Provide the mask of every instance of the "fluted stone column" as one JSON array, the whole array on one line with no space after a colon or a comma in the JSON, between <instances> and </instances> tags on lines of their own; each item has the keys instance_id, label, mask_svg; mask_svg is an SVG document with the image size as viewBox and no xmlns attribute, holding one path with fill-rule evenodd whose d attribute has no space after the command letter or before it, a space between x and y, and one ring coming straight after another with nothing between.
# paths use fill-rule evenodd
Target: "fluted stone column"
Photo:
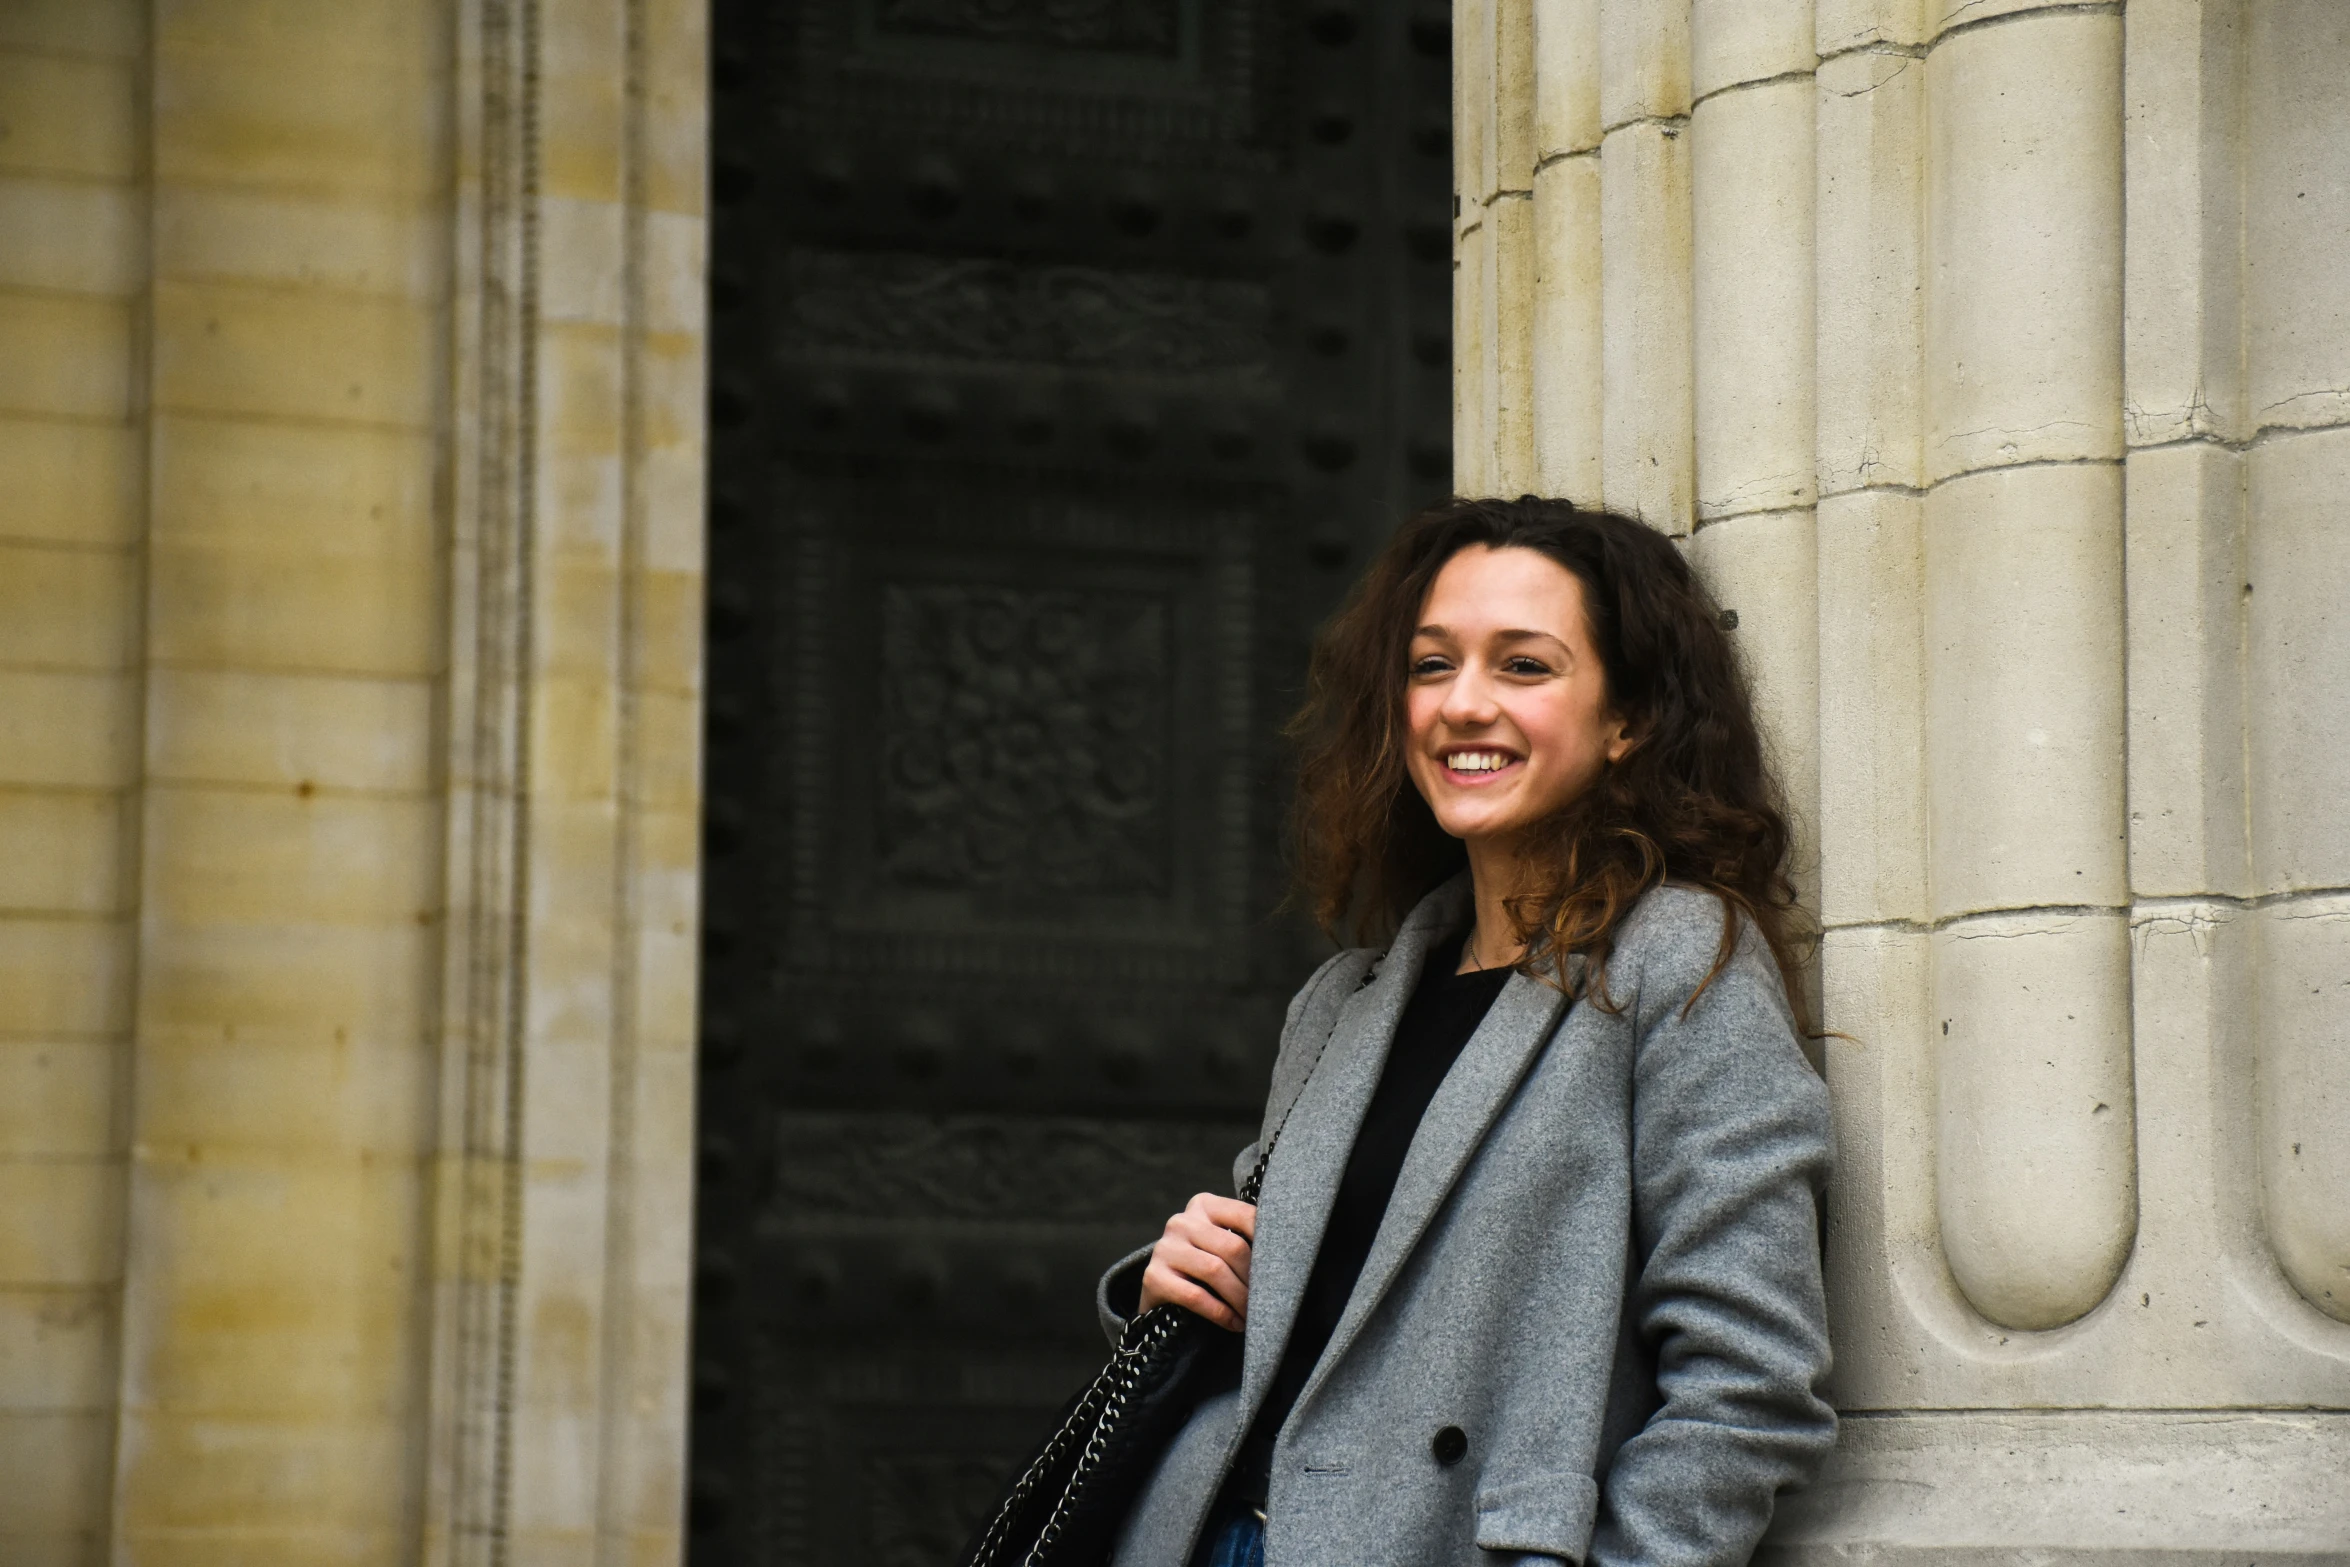
<instances>
[{"instance_id":1,"label":"fluted stone column","mask_svg":"<svg viewBox=\"0 0 2350 1567\"><path fill-rule=\"evenodd\" d=\"M1457 483L1470 492L1535 488L1634 512L1683 543L1735 622L1801 829L1804 883L1827 927L1820 969L1839 1144L1828 1248L1844 1438L1824 1484L1788 1502L1767 1552L1784 1559L2164 1553L2180 1560L2350 1560L2350 799L2350 533L2350 10L2322 0L2130 0L2126 6L1944 0L1521 0L1459 7L1461 299Z\"/></svg>"}]
</instances>

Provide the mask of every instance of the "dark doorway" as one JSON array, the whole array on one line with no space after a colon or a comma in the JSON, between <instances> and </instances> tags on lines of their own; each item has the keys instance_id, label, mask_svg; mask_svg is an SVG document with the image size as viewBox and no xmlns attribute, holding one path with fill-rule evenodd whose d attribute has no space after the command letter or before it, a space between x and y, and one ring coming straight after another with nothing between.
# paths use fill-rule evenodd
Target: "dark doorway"
<instances>
[{"instance_id":1,"label":"dark doorway","mask_svg":"<svg viewBox=\"0 0 2350 1567\"><path fill-rule=\"evenodd\" d=\"M1090 1310L1094 1276L1197 1188L1229 1189L1229 1156L1250 1137L1284 1003L1322 947L1280 902L1281 721L1297 702L1308 640L1376 539L1449 476L1449 22L1444 4L1347 0L719 0L715 6L708 797L691 1551L695 1564L944 1565L1015 1460L1105 1352Z\"/></svg>"}]
</instances>

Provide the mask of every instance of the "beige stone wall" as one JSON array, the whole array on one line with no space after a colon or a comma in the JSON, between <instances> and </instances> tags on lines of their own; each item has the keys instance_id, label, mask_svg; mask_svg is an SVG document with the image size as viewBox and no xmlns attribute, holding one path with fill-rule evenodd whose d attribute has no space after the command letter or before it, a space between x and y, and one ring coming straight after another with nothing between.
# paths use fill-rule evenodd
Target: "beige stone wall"
<instances>
[{"instance_id":1,"label":"beige stone wall","mask_svg":"<svg viewBox=\"0 0 2350 1567\"><path fill-rule=\"evenodd\" d=\"M0 1513L0 1561L23 1562L673 1561L681 1523L699 702L703 16L694 3L353 0L327 8L248 0L24 0L0 9L0 915Z\"/></svg>"},{"instance_id":2,"label":"beige stone wall","mask_svg":"<svg viewBox=\"0 0 2350 1567\"><path fill-rule=\"evenodd\" d=\"M1634 512L1683 542L1737 624L1797 812L1827 933L1822 968L1840 1146L1829 1258L1846 1434L1829 1485L1790 1506L1773 1549L1786 1557L1895 1557L1915 1551L2350 1550L2350 1055L2350 793L2350 540L2340 525L2350 446L2350 10L2323 0L2130 0L2126 6L1942 0L1460 0L1459 483L1467 491L1541 489Z\"/></svg>"},{"instance_id":3,"label":"beige stone wall","mask_svg":"<svg viewBox=\"0 0 2350 1567\"><path fill-rule=\"evenodd\" d=\"M0 1473L0 1559L34 1564L88 1561L102 1536L111 1461L122 1251L127 1069L135 971L146 507L142 377L146 291L142 73L146 36L142 5L57 0L0 8L0 385Z\"/></svg>"},{"instance_id":4,"label":"beige stone wall","mask_svg":"<svg viewBox=\"0 0 2350 1567\"><path fill-rule=\"evenodd\" d=\"M130 1200L112 1543L121 1560L216 1559L229 1547L271 1560L394 1561L409 1523L429 1100L436 875L434 684L440 667L437 472L448 287L446 19L428 7L383 2L322 8L219 4L158 8L150 42L149 580L138 972L130 1098Z\"/></svg>"}]
</instances>

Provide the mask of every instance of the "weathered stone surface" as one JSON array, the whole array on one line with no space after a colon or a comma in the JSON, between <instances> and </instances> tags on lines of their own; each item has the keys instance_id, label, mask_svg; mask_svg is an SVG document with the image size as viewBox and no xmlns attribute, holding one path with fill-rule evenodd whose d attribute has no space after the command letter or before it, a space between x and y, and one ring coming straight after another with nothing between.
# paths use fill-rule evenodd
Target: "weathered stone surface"
<instances>
[{"instance_id":1,"label":"weathered stone surface","mask_svg":"<svg viewBox=\"0 0 2350 1567\"><path fill-rule=\"evenodd\" d=\"M2044 1331L2077 1320L2105 1299L2130 1251L2137 1218L2127 931L2121 913L2092 914L1996 913L1953 921L1936 933L1933 945L1936 1022L1937 1203L1941 1241L1960 1289L1981 1315L2005 1327Z\"/></svg>"},{"instance_id":2,"label":"weathered stone surface","mask_svg":"<svg viewBox=\"0 0 2350 1567\"><path fill-rule=\"evenodd\" d=\"M1820 711L1818 720L1821 755L1836 762L1820 766L1820 918L1830 927L1928 919L1924 675L1923 501L1901 492L1861 491L1823 497L1818 507Z\"/></svg>"},{"instance_id":3,"label":"weathered stone surface","mask_svg":"<svg viewBox=\"0 0 2350 1567\"><path fill-rule=\"evenodd\" d=\"M2143 0L2132 8L2125 31L2125 160L2128 191L2124 243L2125 295L2126 435L2133 446L2214 434L2239 439L2243 432L2241 127L2242 89L2241 7L2194 0Z\"/></svg>"},{"instance_id":4,"label":"weathered stone surface","mask_svg":"<svg viewBox=\"0 0 2350 1567\"><path fill-rule=\"evenodd\" d=\"M1927 728L1933 906L1939 917L2017 906L2118 906L2126 900L2121 482L2115 465L2061 465L1998 469L1943 484L1926 498L1924 531Z\"/></svg>"},{"instance_id":5,"label":"weathered stone surface","mask_svg":"<svg viewBox=\"0 0 2350 1567\"><path fill-rule=\"evenodd\" d=\"M1689 544L1691 562L1719 605L1737 617L1732 637L1753 690L1757 712L1786 796L1796 836L1795 871L1807 906L1816 906L1819 727L1820 722L1818 576L1814 518L1809 508L1740 516L1701 527Z\"/></svg>"},{"instance_id":6,"label":"weathered stone surface","mask_svg":"<svg viewBox=\"0 0 2350 1567\"><path fill-rule=\"evenodd\" d=\"M1690 105L1690 10L1688 0L1600 0L1599 53L1601 124L1607 132L1641 119L1671 119L1687 115Z\"/></svg>"},{"instance_id":7,"label":"weathered stone surface","mask_svg":"<svg viewBox=\"0 0 2350 1567\"><path fill-rule=\"evenodd\" d=\"M2033 1412L2023 1413L1876 1415L1848 1419L1822 1483L1785 1501L1776 1535L1756 1560L1771 1563L1853 1563L1923 1561L1984 1567L2020 1558L2061 1565L2136 1559L2180 1564L2243 1561L2337 1562L2350 1531L2350 1502L2331 1480L2350 1462L2350 1421L2337 1414Z\"/></svg>"},{"instance_id":8,"label":"weathered stone surface","mask_svg":"<svg viewBox=\"0 0 2350 1567\"><path fill-rule=\"evenodd\" d=\"M1827 1250L1845 1440L1824 1484L1788 1501L1762 1561L2342 1561L2350 1549L2338 1472L2350 1392L2350 1158L2339 1040L2350 1017L2342 768L2350 738L2344 490L2343 211L2350 35L2331 7L2136 0L2127 8L2010 0L1819 0L1805 7L1686 5L1602 5L1596 55L1537 50L1535 94L1562 127L1599 77L1601 266L1545 269L1526 321L1490 309L1460 346L1465 387L1513 331L1532 332L1539 384L1597 380L1604 499L1678 536L1738 623L1776 737L1817 750L1786 766L1799 799L1815 776L1826 1064L1839 1144ZM1562 434L1546 484L1580 471L1582 445ZM1813 401L1811 427L1780 417L1790 393ZM1817 633L1796 638L1786 616L1809 600ZM1809 119L1810 157L1786 152Z\"/></svg>"},{"instance_id":9,"label":"weathered stone surface","mask_svg":"<svg viewBox=\"0 0 2350 1567\"><path fill-rule=\"evenodd\" d=\"M2122 52L2120 16L2067 10L1961 31L1938 44L1927 58L1926 472L1930 481L1994 465L2119 456L2121 445Z\"/></svg>"},{"instance_id":10,"label":"weathered stone surface","mask_svg":"<svg viewBox=\"0 0 2350 1567\"><path fill-rule=\"evenodd\" d=\"M1589 372L1603 354L1601 207L1601 169L1596 154L1582 153L1553 160L1536 174L1534 196L1536 263L1529 348L1533 383L1535 456L1541 492L1595 505L1603 488L1603 386Z\"/></svg>"},{"instance_id":11,"label":"weathered stone surface","mask_svg":"<svg viewBox=\"0 0 2350 1567\"><path fill-rule=\"evenodd\" d=\"M1544 0L1534 8L1535 44L1536 149L1539 162L1596 150L1601 140L1599 45L1601 0Z\"/></svg>"},{"instance_id":12,"label":"weathered stone surface","mask_svg":"<svg viewBox=\"0 0 2350 1567\"><path fill-rule=\"evenodd\" d=\"M2242 11L2246 90L2243 97L2242 242L2246 432L2269 427L2338 427L2350 421L2350 303L2339 284L2343 238L2350 233L2350 161L2343 157L2343 125L2350 120L2350 78L2338 67L2350 45L2350 11L2322 0L2246 5Z\"/></svg>"},{"instance_id":13,"label":"weathered stone surface","mask_svg":"<svg viewBox=\"0 0 2350 1567\"><path fill-rule=\"evenodd\" d=\"M2342 1047L2340 1005L2345 954L2350 954L2350 895L2330 892L2272 904L2259 911L2261 1033L2258 1063L2261 1103L2259 1152L2268 1238L2282 1269L2304 1298L2330 1316L2350 1324L2350 1206L2340 1199L2350 1184L2350 1061Z\"/></svg>"},{"instance_id":14,"label":"weathered stone surface","mask_svg":"<svg viewBox=\"0 0 2350 1567\"><path fill-rule=\"evenodd\" d=\"M1692 117L1694 424L1696 510L1699 520L1810 505L1815 496L1814 299L1814 88L1808 77L1727 92L1700 103Z\"/></svg>"},{"instance_id":15,"label":"weathered stone surface","mask_svg":"<svg viewBox=\"0 0 2350 1567\"><path fill-rule=\"evenodd\" d=\"M1608 133L1601 162L1603 499L1610 508L1636 516L1676 538L1687 534L1694 524L1691 250L1688 140L1681 127L1641 119Z\"/></svg>"},{"instance_id":16,"label":"weathered stone surface","mask_svg":"<svg viewBox=\"0 0 2350 1567\"><path fill-rule=\"evenodd\" d=\"M1738 85L1791 76L1808 76L1816 64L1811 0L1692 0L1689 24L1691 47L1691 89L1696 100Z\"/></svg>"},{"instance_id":17,"label":"weathered stone surface","mask_svg":"<svg viewBox=\"0 0 2350 1567\"><path fill-rule=\"evenodd\" d=\"M2350 429L2282 435L2247 453L2245 569L2241 597L2246 613L2248 753L2253 887L2262 893L2350 887L2350 796L2340 785L2344 761L2342 738L2350 723L2350 558L2341 543L2341 504L2350 476Z\"/></svg>"},{"instance_id":18,"label":"weathered stone surface","mask_svg":"<svg viewBox=\"0 0 2350 1567\"><path fill-rule=\"evenodd\" d=\"M2223 447L2197 443L2133 453L2125 479L2130 880L2139 896L2182 896L2208 892L2242 895L2250 891L2245 832L2243 621L2246 614L2241 457Z\"/></svg>"},{"instance_id":19,"label":"weathered stone surface","mask_svg":"<svg viewBox=\"0 0 2350 1567\"><path fill-rule=\"evenodd\" d=\"M1918 366L1923 349L1924 62L1907 53L1867 50L1823 61L1817 73L1816 323L1817 481L1823 496L1867 486L1917 486L1923 483L1923 399Z\"/></svg>"}]
</instances>

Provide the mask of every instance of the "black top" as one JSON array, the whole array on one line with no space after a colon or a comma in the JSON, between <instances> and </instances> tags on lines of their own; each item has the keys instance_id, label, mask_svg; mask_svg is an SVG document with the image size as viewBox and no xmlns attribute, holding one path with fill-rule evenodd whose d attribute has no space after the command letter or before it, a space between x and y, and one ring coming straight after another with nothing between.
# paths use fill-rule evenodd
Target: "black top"
<instances>
[{"instance_id":1,"label":"black top","mask_svg":"<svg viewBox=\"0 0 2350 1567\"><path fill-rule=\"evenodd\" d=\"M1352 1148L1298 1313L1268 1394L1237 1459L1230 1485L1234 1497L1261 1507L1267 1494L1273 1442L1340 1321L1372 1246L1416 1130L1437 1089L1512 973L1506 967L1456 975L1464 937L1436 946L1401 1017L1376 1090Z\"/></svg>"}]
</instances>

